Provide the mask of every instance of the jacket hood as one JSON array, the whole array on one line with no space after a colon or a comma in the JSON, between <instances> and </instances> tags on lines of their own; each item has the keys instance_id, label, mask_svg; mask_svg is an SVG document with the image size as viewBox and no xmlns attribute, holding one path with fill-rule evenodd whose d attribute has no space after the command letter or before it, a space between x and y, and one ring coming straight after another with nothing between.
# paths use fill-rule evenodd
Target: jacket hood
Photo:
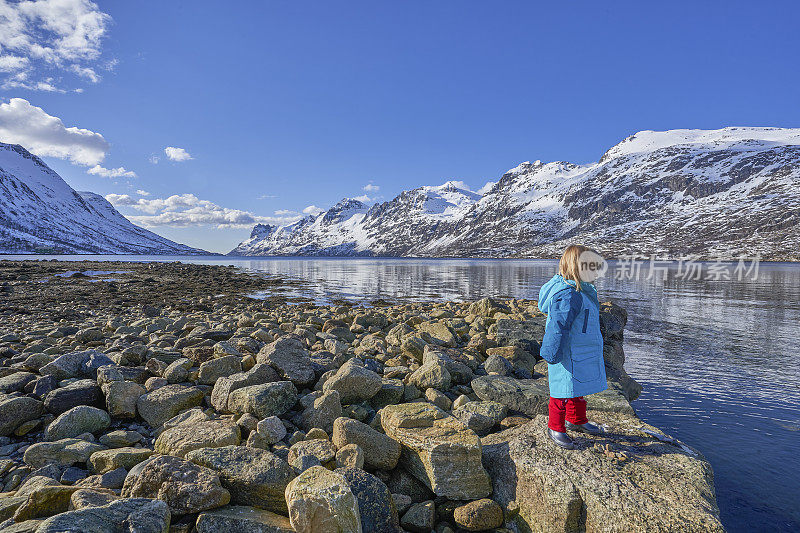
<instances>
[{"instance_id":1,"label":"jacket hood","mask_svg":"<svg viewBox=\"0 0 800 533\"><path fill-rule=\"evenodd\" d=\"M538 305L539 309L545 313L549 313L549 309L553 299L557 294L565 290L576 290L576 283L572 280L565 279L560 274L556 274L547 282L542 286L539 292ZM591 300L595 302L599 307L596 289L593 284L585 282L581 282L581 292L587 296Z\"/></svg>"}]
</instances>

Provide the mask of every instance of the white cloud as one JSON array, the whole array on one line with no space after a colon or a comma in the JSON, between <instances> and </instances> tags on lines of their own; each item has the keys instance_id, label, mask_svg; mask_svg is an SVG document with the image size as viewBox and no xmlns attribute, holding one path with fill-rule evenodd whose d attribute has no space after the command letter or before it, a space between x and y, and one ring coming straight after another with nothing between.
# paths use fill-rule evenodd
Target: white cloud
<instances>
[{"instance_id":1,"label":"white cloud","mask_svg":"<svg viewBox=\"0 0 800 533\"><path fill-rule=\"evenodd\" d=\"M372 202L370 201L374 200L367 195L365 194L360 196L354 197L354 199L359 201L363 203Z\"/></svg>"},{"instance_id":2,"label":"white cloud","mask_svg":"<svg viewBox=\"0 0 800 533\"><path fill-rule=\"evenodd\" d=\"M135 205L137 201L130 196L126 194L116 194L112 193L105 196L105 199L115 206L130 205Z\"/></svg>"},{"instance_id":3,"label":"white cloud","mask_svg":"<svg viewBox=\"0 0 800 533\"><path fill-rule=\"evenodd\" d=\"M115 169L108 169L103 167L99 165L96 165L88 170L87 171L88 174L97 175L107 178L115 178L122 177L135 178L136 176L135 172L126 170L124 167L119 167Z\"/></svg>"},{"instance_id":4,"label":"white cloud","mask_svg":"<svg viewBox=\"0 0 800 533\"><path fill-rule=\"evenodd\" d=\"M323 212L324 210L314 205L309 205L302 210L302 212L308 215L317 215Z\"/></svg>"},{"instance_id":5,"label":"white cloud","mask_svg":"<svg viewBox=\"0 0 800 533\"><path fill-rule=\"evenodd\" d=\"M193 159L191 155L183 148L167 146L164 150L165 153L170 160L180 162Z\"/></svg>"},{"instance_id":6,"label":"white cloud","mask_svg":"<svg viewBox=\"0 0 800 533\"><path fill-rule=\"evenodd\" d=\"M136 193L141 196L148 196L151 194L147 191L143 190L139 189L141 190L137 190Z\"/></svg>"},{"instance_id":7,"label":"white cloud","mask_svg":"<svg viewBox=\"0 0 800 533\"><path fill-rule=\"evenodd\" d=\"M12 98L9 102L0 104L0 141L21 145L36 155L65 159L75 164L87 166L95 166L102 162L110 146L100 133L76 127L66 127L60 118L49 115L41 108L31 105L27 100L20 98Z\"/></svg>"},{"instance_id":8,"label":"white cloud","mask_svg":"<svg viewBox=\"0 0 800 533\"><path fill-rule=\"evenodd\" d=\"M95 71L95 70L89 67L85 67L78 65L74 64L70 66L70 70L79 76L87 79L93 83L97 83L102 79Z\"/></svg>"},{"instance_id":9,"label":"white cloud","mask_svg":"<svg viewBox=\"0 0 800 533\"><path fill-rule=\"evenodd\" d=\"M281 210L277 210L273 212L277 216L294 216L299 214L296 211L292 210L283 209Z\"/></svg>"},{"instance_id":10,"label":"white cloud","mask_svg":"<svg viewBox=\"0 0 800 533\"><path fill-rule=\"evenodd\" d=\"M6 55L4 56L0 56L0 72L13 72L26 69L30 62L27 57L11 55Z\"/></svg>"},{"instance_id":11,"label":"white cloud","mask_svg":"<svg viewBox=\"0 0 800 533\"><path fill-rule=\"evenodd\" d=\"M274 199L278 197L275 195L262 195L258 197L259 200Z\"/></svg>"},{"instance_id":12,"label":"white cloud","mask_svg":"<svg viewBox=\"0 0 800 533\"><path fill-rule=\"evenodd\" d=\"M363 187L363 190L367 192L377 192L380 188L379 186L375 185L370 182L371 183L369 183Z\"/></svg>"},{"instance_id":13,"label":"white cloud","mask_svg":"<svg viewBox=\"0 0 800 533\"><path fill-rule=\"evenodd\" d=\"M4 89L21 88L50 91L58 90L50 77L43 82L29 79L34 74L41 76L46 73L71 72L94 83L100 79L95 70L85 64L97 61L101 55L101 44L112 18L100 10L96 3L86 0L27 0L12 2L2 0L0 6L0 70L13 74L4 79L2 85Z\"/></svg>"},{"instance_id":14,"label":"white cloud","mask_svg":"<svg viewBox=\"0 0 800 533\"><path fill-rule=\"evenodd\" d=\"M242 210L226 208L209 201L199 199L196 195L189 193L163 198L147 199L143 198L135 199L128 195L110 194L106 196L107 200L116 206L126 206L146 214L126 216L133 222L147 227L167 226L178 227L213 225L219 228L248 228L258 223L275 224L286 224L297 220L301 217L297 215L286 217L269 217L261 216Z\"/></svg>"},{"instance_id":15,"label":"white cloud","mask_svg":"<svg viewBox=\"0 0 800 533\"><path fill-rule=\"evenodd\" d=\"M149 158L149 162L153 164L158 164L160 159L159 158L159 157L155 155L151 155Z\"/></svg>"}]
</instances>

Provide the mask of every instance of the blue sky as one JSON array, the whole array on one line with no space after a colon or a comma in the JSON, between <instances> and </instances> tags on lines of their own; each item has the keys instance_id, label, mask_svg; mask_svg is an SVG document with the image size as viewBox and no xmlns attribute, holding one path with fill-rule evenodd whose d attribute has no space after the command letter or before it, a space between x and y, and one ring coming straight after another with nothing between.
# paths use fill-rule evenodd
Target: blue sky
<instances>
[{"instance_id":1,"label":"blue sky","mask_svg":"<svg viewBox=\"0 0 800 533\"><path fill-rule=\"evenodd\" d=\"M74 188L108 195L123 213L170 239L226 253L250 233L251 220L285 222L311 206L327 208L345 196L387 200L405 189L457 179L476 189L524 160L590 162L628 135L643 129L714 128L735 125L800 127L800 36L797 30L800 8L796 2L571 2L567 5L509 1L187 2L61 0L71 8L61 13L51 0L0 2L0 105L0 141L31 143ZM61 120L65 137L77 135L65 128L76 127L103 136L81 135L78 148L48 146L53 137L30 131L42 115ZM55 28L48 20L64 21L75 14L92 15L95 26ZM191 159L170 161L164 148L182 148ZM37 55L37 39L54 43L50 56Z\"/></svg>"}]
</instances>

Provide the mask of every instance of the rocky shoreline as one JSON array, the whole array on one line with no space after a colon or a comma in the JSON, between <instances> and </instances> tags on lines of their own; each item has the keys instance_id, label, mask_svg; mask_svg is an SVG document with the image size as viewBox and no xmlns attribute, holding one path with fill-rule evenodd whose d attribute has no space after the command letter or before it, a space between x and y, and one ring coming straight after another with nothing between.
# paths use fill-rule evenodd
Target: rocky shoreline
<instances>
[{"instance_id":1,"label":"rocky shoreline","mask_svg":"<svg viewBox=\"0 0 800 533\"><path fill-rule=\"evenodd\" d=\"M249 274L227 267L167 263L0 261L0 532L338 532L721 531L711 467L701 454L637 418L631 404L642 388L624 371L623 330L628 316L614 303L602 304L601 319L609 390L589 397L589 417L607 426L604 437L578 435L573 452L555 447L546 437L547 365L537 357L545 320L532 300L357 305L346 301L324 306L287 301L280 292L293 282ZM275 292L261 301L244 296L257 291Z\"/></svg>"}]
</instances>

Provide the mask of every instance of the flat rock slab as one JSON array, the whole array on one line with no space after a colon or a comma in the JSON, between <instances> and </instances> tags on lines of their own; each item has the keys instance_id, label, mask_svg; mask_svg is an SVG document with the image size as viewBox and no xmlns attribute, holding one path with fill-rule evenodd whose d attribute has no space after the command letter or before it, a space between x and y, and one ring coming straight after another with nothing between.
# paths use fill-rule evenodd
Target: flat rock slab
<instances>
[{"instance_id":1,"label":"flat rock slab","mask_svg":"<svg viewBox=\"0 0 800 533\"><path fill-rule=\"evenodd\" d=\"M430 487L436 495L455 500L467 500L487 497L491 491L490 480L481 463L481 445L479 437L463 423L432 404L418 402L385 407L381 412L381 425L388 436L400 442L402 446L401 462L410 473Z\"/></svg>"},{"instance_id":2,"label":"flat rock slab","mask_svg":"<svg viewBox=\"0 0 800 533\"><path fill-rule=\"evenodd\" d=\"M494 500L504 506L515 500L520 511L515 520L520 531L562 532L567 531L604 531L611 532L650 531L723 532L714 493L712 469L699 453L635 418L617 413L595 412L596 420L608 428L605 436L575 435L576 450L564 450L556 446L546 434L547 416L541 415L526 424L483 438L483 462L492 477Z\"/></svg>"},{"instance_id":3,"label":"flat rock slab","mask_svg":"<svg viewBox=\"0 0 800 533\"><path fill-rule=\"evenodd\" d=\"M247 506L227 506L218 510L201 513L198 517L196 524L197 533L295 533L288 518L265 510Z\"/></svg>"},{"instance_id":4,"label":"flat rock slab","mask_svg":"<svg viewBox=\"0 0 800 533\"><path fill-rule=\"evenodd\" d=\"M608 382L608 389L599 393L593 394L586 396L587 404L587 409L591 411L602 411L622 414L629 416L635 416L635 411L628 400L624 391L619 384L612 382Z\"/></svg>"},{"instance_id":5,"label":"flat rock slab","mask_svg":"<svg viewBox=\"0 0 800 533\"><path fill-rule=\"evenodd\" d=\"M486 401L494 401L504 405L510 409L531 416L539 414L546 414L549 400L549 388L546 376L535 379L518 379L508 376L497 376L492 375L478 377L471 382L471 386L478 397ZM599 393L586 396L588 410L614 412L631 416L635 414L622 389L617 383L609 382L608 389Z\"/></svg>"}]
</instances>

